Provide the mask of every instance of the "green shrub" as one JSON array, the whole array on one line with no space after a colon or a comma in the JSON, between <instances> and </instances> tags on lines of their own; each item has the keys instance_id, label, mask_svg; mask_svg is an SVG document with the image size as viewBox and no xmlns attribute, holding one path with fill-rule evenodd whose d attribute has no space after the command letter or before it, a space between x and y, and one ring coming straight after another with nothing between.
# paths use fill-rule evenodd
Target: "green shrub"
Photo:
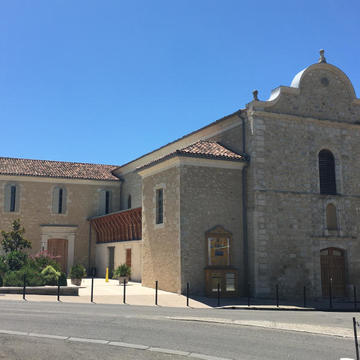
<instances>
[{"instance_id":1,"label":"green shrub","mask_svg":"<svg viewBox=\"0 0 360 360\"><path fill-rule=\"evenodd\" d=\"M24 274L25 276L26 286L40 286L44 285L44 281L42 275L38 272L32 268L28 267L25 267L17 271L10 271L6 273L3 280L4 284L4 286L23 286L24 282Z\"/></svg>"},{"instance_id":2,"label":"green shrub","mask_svg":"<svg viewBox=\"0 0 360 360\"><path fill-rule=\"evenodd\" d=\"M117 278L126 276L130 276L131 274L131 268L125 264L121 264L115 269L114 273L114 277Z\"/></svg>"},{"instance_id":3,"label":"green shrub","mask_svg":"<svg viewBox=\"0 0 360 360\"><path fill-rule=\"evenodd\" d=\"M10 271L14 271L19 270L26 264L28 258L27 254L20 251L14 250L16 251L12 251L5 255L5 261Z\"/></svg>"},{"instance_id":4,"label":"green shrub","mask_svg":"<svg viewBox=\"0 0 360 360\"><path fill-rule=\"evenodd\" d=\"M61 270L60 264L55 261L56 257L50 255L48 252L44 250L45 251L41 251L35 255L31 256L30 257L29 262L30 266L36 268L40 271L41 271L50 265L51 266L57 271L60 272Z\"/></svg>"},{"instance_id":5,"label":"green shrub","mask_svg":"<svg viewBox=\"0 0 360 360\"><path fill-rule=\"evenodd\" d=\"M5 260L5 258L6 257L2 256L0 258L0 276L3 277L6 272L9 271L9 268Z\"/></svg>"},{"instance_id":6,"label":"green shrub","mask_svg":"<svg viewBox=\"0 0 360 360\"><path fill-rule=\"evenodd\" d=\"M60 286L67 286L67 278L66 273L62 272L61 272L60 276L59 281Z\"/></svg>"},{"instance_id":7,"label":"green shrub","mask_svg":"<svg viewBox=\"0 0 360 360\"><path fill-rule=\"evenodd\" d=\"M81 279L85 277L86 277L86 270L84 266L80 264L78 264L73 266L72 267L70 273L70 278L73 279Z\"/></svg>"},{"instance_id":8,"label":"green shrub","mask_svg":"<svg viewBox=\"0 0 360 360\"><path fill-rule=\"evenodd\" d=\"M49 265L41 271L41 275L43 279L45 285L58 285L58 280L61 274L61 273L57 271L50 265Z\"/></svg>"}]
</instances>

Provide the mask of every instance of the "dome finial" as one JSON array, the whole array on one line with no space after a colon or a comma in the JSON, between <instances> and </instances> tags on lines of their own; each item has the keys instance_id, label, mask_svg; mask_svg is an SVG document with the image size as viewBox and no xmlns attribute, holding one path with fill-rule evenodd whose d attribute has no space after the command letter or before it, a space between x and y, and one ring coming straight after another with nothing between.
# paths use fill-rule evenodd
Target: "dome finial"
<instances>
[{"instance_id":1,"label":"dome finial","mask_svg":"<svg viewBox=\"0 0 360 360\"><path fill-rule=\"evenodd\" d=\"M324 55L324 51L325 53L324 49L321 49L320 52L320 57L318 62L321 63L326 63L326 59Z\"/></svg>"}]
</instances>

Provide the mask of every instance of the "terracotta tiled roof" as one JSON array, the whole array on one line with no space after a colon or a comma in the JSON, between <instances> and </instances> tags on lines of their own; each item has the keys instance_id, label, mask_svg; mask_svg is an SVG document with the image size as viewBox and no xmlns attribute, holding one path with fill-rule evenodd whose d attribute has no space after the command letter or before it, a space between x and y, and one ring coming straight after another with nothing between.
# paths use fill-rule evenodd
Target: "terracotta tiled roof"
<instances>
[{"instance_id":1,"label":"terracotta tiled roof","mask_svg":"<svg viewBox=\"0 0 360 360\"><path fill-rule=\"evenodd\" d=\"M219 143L215 142L207 141L200 141L196 143L175 152L178 154L198 155L202 157L217 158L221 159L236 160L245 160L244 156L234 152L225 147Z\"/></svg>"},{"instance_id":2,"label":"terracotta tiled roof","mask_svg":"<svg viewBox=\"0 0 360 360\"><path fill-rule=\"evenodd\" d=\"M39 176L40 177L65 178L78 179L101 180L118 180L111 172L118 166L110 165L68 162L40 160L12 158L0 157L0 174L5 175Z\"/></svg>"},{"instance_id":3,"label":"terracotta tiled roof","mask_svg":"<svg viewBox=\"0 0 360 360\"><path fill-rule=\"evenodd\" d=\"M182 149L176 151L158 159L138 168L137 170L146 168L175 156L181 156L203 158L213 159L217 160L240 161L248 161L248 156L244 154L239 154L229 149L217 142L213 141L199 141L195 143Z\"/></svg>"}]
</instances>

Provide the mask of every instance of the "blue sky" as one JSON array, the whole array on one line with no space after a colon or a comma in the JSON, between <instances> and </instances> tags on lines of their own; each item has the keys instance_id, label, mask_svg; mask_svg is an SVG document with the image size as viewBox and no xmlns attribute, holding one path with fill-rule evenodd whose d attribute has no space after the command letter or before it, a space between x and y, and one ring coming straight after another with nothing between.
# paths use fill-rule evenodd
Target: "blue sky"
<instances>
[{"instance_id":1,"label":"blue sky","mask_svg":"<svg viewBox=\"0 0 360 360\"><path fill-rule=\"evenodd\" d=\"M297 72L318 60L320 48L324 48L328 62L340 67L351 79L358 97L360 96L360 1L303 1L177 0L76 0L0 0L0 111L1 127L0 156L116 164L120 165L239 109L251 101L253 89L259 89L259 99L267 99L272 88L282 85L289 85Z\"/></svg>"}]
</instances>

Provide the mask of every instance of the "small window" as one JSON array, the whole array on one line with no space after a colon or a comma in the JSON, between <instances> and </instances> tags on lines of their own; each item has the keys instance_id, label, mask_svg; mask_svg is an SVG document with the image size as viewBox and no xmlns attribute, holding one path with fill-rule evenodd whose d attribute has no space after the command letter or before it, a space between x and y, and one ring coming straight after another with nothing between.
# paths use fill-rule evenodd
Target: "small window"
<instances>
[{"instance_id":1,"label":"small window","mask_svg":"<svg viewBox=\"0 0 360 360\"><path fill-rule=\"evenodd\" d=\"M156 192L156 224L162 224L163 222L163 189L157 189Z\"/></svg>"},{"instance_id":2,"label":"small window","mask_svg":"<svg viewBox=\"0 0 360 360\"><path fill-rule=\"evenodd\" d=\"M338 228L337 224L337 220L336 207L332 204L328 204L326 208L326 216L327 230L337 230Z\"/></svg>"},{"instance_id":3,"label":"small window","mask_svg":"<svg viewBox=\"0 0 360 360\"><path fill-rule=\"evenodd\" d=\"M333 154L328 150L321 150L318 157L319 163L319 167L320 189L320 194L336 195L336 181L335 164L335 160Z\"/></svg>"},{"instance_id":4,"label":"small window","mask_svg":"<svg viewBox=\"0 0 360 360\"><path fill-rule=\"evenodd\" d=\"M99 200L98 215L102 215L111 213L112 211L112 194L111 190L107 190L103 189L99 191Z\"/></svg>"},{"instance_id":5,"label":"small window","mask_svg":"<svg viewBox=\"0 0 360 360\"><path fill-rule=\"evenodd\" d=\"M52 212L55 214L65 214L66 212L66 190L64 187L60 186L56 186L53 191L53 195Z\"/></svg>"},{"instance_id":6,"label":"small window","mask_svg":"<svg viewBox=\"0 0 360 360\"><path fill-rule=\"evenodd\" d=\"M105 214L107 214L111 212L111 205L110 203L111 199L111 195L110 191L106 191L105 194Z\"/></svg>"},{"instance_id":7,"label":"small window","mask_svg":"<svg viewBox=\"0 0 360 360\"><path fill-rule=\"evenodd\" d=\"M19 207L20 191L19 186L16 184L7 184L5 187L5 193L4 210L7 212L17 212L19 211Z\"/></svg>"},{"instance_id":8,"label":"small window","mask_svg":"<svg viewBox=\"0 0 360 360\"><path fill-rule=\"evenodd\" d=\"M128 198L128 209L131 209L132 207L132 202L131 195L129 195Z\"/></svg>"}]
</instances>

